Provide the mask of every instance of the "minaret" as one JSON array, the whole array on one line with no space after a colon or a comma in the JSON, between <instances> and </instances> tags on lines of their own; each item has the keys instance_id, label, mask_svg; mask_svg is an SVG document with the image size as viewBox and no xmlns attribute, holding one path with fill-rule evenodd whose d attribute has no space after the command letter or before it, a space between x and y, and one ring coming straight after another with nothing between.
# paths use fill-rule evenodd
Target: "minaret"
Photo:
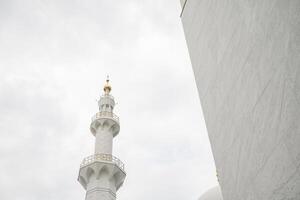
<instances>
[{"instance_id":1,"label":"minaret","mask_svg":"<svg viewBox=\"0 0 300 200\"><path fill-rule=\"evenodd\" d=\"M119 119L113 112L115 104L114 98L110 95L111 89L108 77L104 89L104 93L98 102L99 110L92 119L90 127L91 132L95 137L95 150L94 154L84 159L81 164L79 173L78 180L86 191L86 195L85 200L116 200L116 192L123 183L126 175L124 168L124 164L117 158L112 155L113 139L119 132L120 128Z\"/></svg>"}]
</instances>

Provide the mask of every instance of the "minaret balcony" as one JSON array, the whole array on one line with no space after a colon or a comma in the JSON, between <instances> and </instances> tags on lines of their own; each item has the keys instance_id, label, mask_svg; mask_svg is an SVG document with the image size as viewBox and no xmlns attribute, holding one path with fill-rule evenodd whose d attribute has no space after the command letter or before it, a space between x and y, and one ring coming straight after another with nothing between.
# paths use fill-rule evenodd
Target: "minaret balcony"
<instances>
[{"instance_id":1,"label":"minaret balcony","mask_svg":"<svg viewBox=\"0 0 300 200\"><path fill-rule=\"evenodd\" d=\"M93 135L96 136L96 133L99 127L105 127L111 131L114 137L119 133L120 128L119 117L112 112L108 111L101 111L97 113L92 117L92 123L91 121L90 129Z\"/></svg>"},{"instance_id":2,"label":"minaret balcony","mask_svg":"<svg viewBox=\"0 0 300 200\"><path fill-rule=\"evenodd\" d=\"M119 168L125 173L125 169L124 165L122 161L116 157L110 154L95 154L90 156L89 156L83 159L82 164L81 162L80 168L82 168L96 162L98 162L114 164Z\"/></svg>"},{"instance_id":3,"label":"minaret balcony","mask_svg":"<svg viewBox=\"0 0 300 200\"><path fill-rule=\"evenodd\" d=\"M101 111L97 113L92 117L92 122L93 122L98 119L105 118L113 119L114 120L119 123L119 117L112 112L106 111Z\"/></svg>"}]
</instances>

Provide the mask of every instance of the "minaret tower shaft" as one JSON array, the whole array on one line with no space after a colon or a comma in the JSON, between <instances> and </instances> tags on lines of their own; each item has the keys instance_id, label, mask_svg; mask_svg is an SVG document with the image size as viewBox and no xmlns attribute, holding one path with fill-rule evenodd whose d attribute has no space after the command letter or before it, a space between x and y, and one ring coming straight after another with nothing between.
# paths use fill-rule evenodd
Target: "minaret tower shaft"
<instances>
[{"instance_id":1,"label":"minaret tower shaft","mask_svg":"<svg viewBox=\"0 0 300 200\"><path fill-rule=\"evenodd\" d=\"M99 112L94 115L90 127L91 132L95 137L95 147L94 154L84 159L80 166L78 180L86 191L86 200L116 200L116 192L123 183L126 175L124 168L124 164L117 158L112 155L113 139L119 132L120 128L119 119L113 112L115 104L114 98L110 95L111 89L108 77L104 89L104 93L98 102Z\"/></svg>"}]
</instances>

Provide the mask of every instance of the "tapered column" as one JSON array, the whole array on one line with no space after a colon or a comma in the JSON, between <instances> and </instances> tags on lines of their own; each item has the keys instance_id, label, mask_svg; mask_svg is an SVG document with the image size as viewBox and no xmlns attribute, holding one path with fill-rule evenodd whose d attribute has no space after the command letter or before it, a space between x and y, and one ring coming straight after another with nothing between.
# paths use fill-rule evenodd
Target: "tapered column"
<instances>
[{"instance_id":1,"label":"tapered column","mask_svg":"<svg viewBox=\"0 0 300 200\"><path fill-rule=\"evenodd\" d=\"M95 154L112 154L113 136L113 135L110 131L106 130L99 130L98 132L97 130L95 137L96 137L95 146Z\"/></svg>"},{"instance_id":2,"label":"tapered column","mask_svg":"<svg viewBox=\"0 0 300 200\"><path fill-rule=\"evenodd\" d=\"M115 105L114 98L109 94L111 90L108 79L104 88L105 94L101 96L100 100L98 102L99 108L99 112L95 114L90 125L90 129L95 138L95 147L94 154L85 158L80 165L78 180L86 191L86 200L116 200L116 192L122 185L126 176L123 163L117 158L112 155L113 139L118 134L120 129L119 118L112 112Z\"/></svg>"}]
</instances>

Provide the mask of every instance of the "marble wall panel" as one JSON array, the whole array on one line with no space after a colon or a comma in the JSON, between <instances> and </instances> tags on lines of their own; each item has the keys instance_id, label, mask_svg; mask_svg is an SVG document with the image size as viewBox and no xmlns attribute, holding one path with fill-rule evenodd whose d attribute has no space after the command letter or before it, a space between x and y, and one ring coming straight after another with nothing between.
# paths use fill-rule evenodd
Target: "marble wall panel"
<instances>
[{"instance_id":1,"label":"marble wall panel","mask_svg":"<svg viewBox=\"0 0 300 200\"><path fill-rule=\"evenodd\" d=\"M279 199L300 200L300 195L300 0L229 0L225 1L209 0L187 0L181 17L202 107L215 160L222 192L225 200L256 200L260 199L269 200Z\"/></svg>"}]
</instances>

